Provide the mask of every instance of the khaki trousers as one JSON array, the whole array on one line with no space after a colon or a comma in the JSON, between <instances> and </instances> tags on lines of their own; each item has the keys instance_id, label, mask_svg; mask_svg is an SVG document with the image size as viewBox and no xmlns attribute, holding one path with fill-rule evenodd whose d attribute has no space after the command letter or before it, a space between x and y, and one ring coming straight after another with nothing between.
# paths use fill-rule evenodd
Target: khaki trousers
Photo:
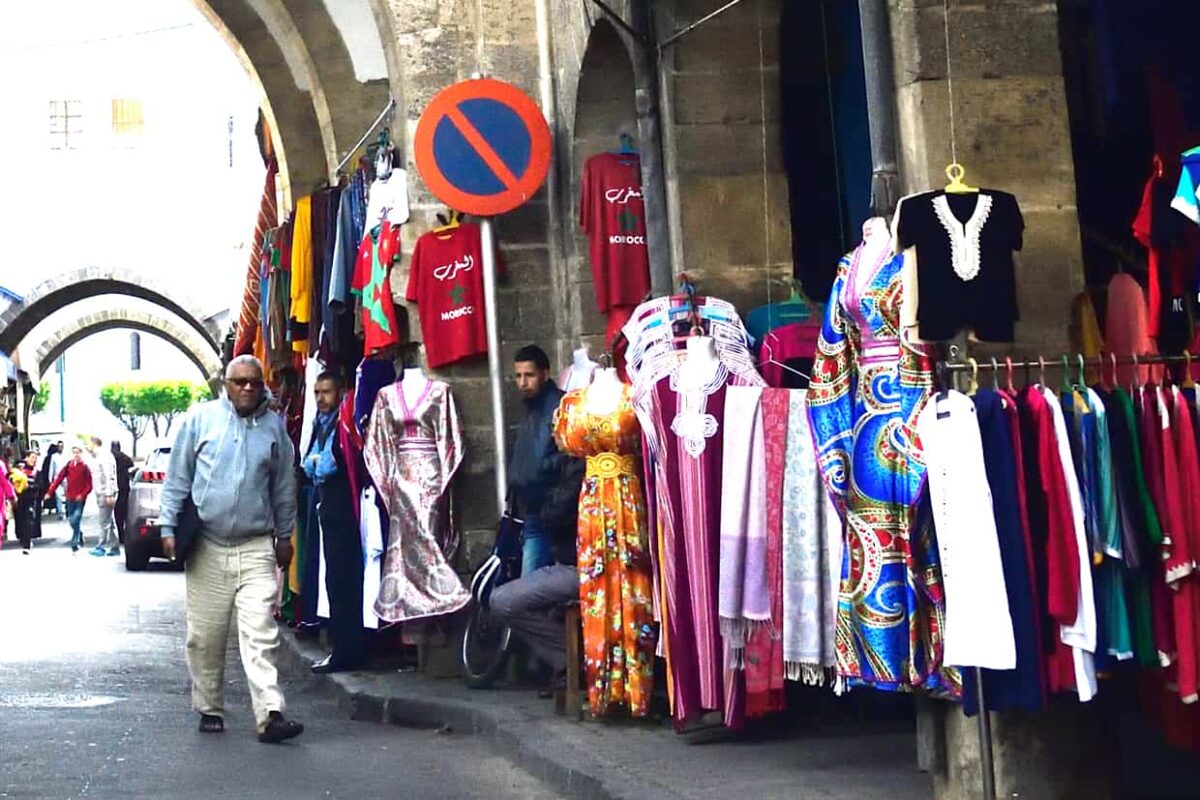
<instances>
[{"instance_id":1,"label":"khaki trousers","mask_svg":"<svg viewBox=\"0 0 1200 800\"><path fill-rule=\"evenodd\" d=\"M200 537L189 557L186 566L187 661L192 683L193 706L197 712L224 717L224 687L225 659L231 616L236 609L240 654L250 691L255 718L261 732L271 712L284 710L284 700L278 686L278 673L274 662L275 652L280 644L280 633L272 613L277 590L276 565L273 540L268 534L236 544L224 546Z\"/></svg>"}]
</instances>

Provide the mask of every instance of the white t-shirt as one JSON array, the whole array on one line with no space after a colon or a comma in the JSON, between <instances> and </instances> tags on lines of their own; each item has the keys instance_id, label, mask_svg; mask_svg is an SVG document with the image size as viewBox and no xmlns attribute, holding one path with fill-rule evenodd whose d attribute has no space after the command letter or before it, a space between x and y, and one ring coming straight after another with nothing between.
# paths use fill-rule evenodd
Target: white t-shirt
<instances>
[{"instance_id":1,"label":"white t-shirt","mask_svg":"<svg viewBox=\"0 0 1200 800\"><path fill-rule=\"evenodd\" d=\"M407 175L404 169L395 168L386 179L377 179L372 183L368 193L368 203L364 235L377 227L386 219L393 225L401 225L409 221L410 211L407 190Z\"/></svg>"}]
</instances>

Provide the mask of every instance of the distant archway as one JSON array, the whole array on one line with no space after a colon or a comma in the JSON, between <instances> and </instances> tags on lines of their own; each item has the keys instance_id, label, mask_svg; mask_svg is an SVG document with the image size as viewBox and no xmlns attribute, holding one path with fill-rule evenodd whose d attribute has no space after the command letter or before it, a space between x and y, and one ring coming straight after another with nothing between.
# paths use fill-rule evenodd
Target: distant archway
<instances>
[{"instance_id":1,"label":"distant archway","mask_svg":"<svg viewBox=\"0 0 1200 800\"><path fill-rule=\"evenodd\" d=\"M138 310L122 309L106 309L80 317L56 330L43 342L38 345L36 353L39 373L44 375L52 366L56 359L72 346L92 335L111 329L131 329L157 336L171 344L188 357L202 373L207 383L220 376L222 366L220 356L212 343L199 337L191 328L185 327L166 316Z\"/></svg>"},{"instance_id":2,"label":"distant archway","mask_svg":"<svg viewBox=\"0 0 1200 800\"><path fill-rule=\"evenodd\" d=\"M133 271L116 268L89 267L59 274L38 285L22 299L0 298L0 350L12 353L37 324L55 312L73 303L92 297L109 294L124 295L144 299L179 317L207 344L217 353L223 331L211 330L204 324L202 312L188 300L175 294L158 281Z\"/></svg>"}]
</instances>

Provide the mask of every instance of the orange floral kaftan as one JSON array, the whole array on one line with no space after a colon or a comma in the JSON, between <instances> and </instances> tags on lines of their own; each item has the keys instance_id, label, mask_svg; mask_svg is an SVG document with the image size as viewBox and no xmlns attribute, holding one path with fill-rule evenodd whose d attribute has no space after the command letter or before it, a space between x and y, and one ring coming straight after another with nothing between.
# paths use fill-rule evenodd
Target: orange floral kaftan
<instances>
[{"instance_id":1,"label":"orange floral kaftan","mask_svg":"<svg viewBox=\"0 0 1200 800\"><path fill-rule=\"evenodd\" d=\"M581 610L589 707L592 715L605 715L611 705L625 704L633 716L647 715L652 690L656 632L652 610L652 576L644 498L635 451L640 440L640 428L632 404L630 387L625 386L615 411L601 416L587 412L587 387L564 395L554 419L554 436L561 451L577 457L587 457L587 470L580 494L577 539Z\"/></svg>"}]
</instances>

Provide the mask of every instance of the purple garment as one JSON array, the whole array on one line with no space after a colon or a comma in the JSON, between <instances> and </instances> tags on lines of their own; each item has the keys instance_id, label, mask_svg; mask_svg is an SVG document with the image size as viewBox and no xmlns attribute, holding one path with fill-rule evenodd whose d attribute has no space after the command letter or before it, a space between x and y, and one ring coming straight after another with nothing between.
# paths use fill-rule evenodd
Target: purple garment
<instances>
[{"instance_id":1,"label":"purple garment","mask_svg":"<svg viewBox=\"0 0 1200 800\"><path fill-rule=\"evenodd\" d=\"M726 659L719 627L718 594L724 416L727 383L737 379L722 364L712 382L701 390L680 394L673 387L673 374L660 379L651 392L651 415L655 424L657 476L655 481L657 510L662 530L661 574L666 593L665 625L674 691L674 716L677 726L703 710L723 710L727 726L740 727L744 710L744 683L739 675L726 673ZM734 690L726 692L727 682Z\"/></svg>"},{"instance_id":2,"label":"purple garment","mask_svg":"<svg viewBox=\"0 0 1200 800\"><path fill-rule=\"evenodd\" d=\"M368 421L378 393L381 389L395 382L398 378L393 362L389 359L376 359L368 358L361 361L357 369L355 392L354 420L360 434L365 435Z\"/></svg>"}]
</instances>

